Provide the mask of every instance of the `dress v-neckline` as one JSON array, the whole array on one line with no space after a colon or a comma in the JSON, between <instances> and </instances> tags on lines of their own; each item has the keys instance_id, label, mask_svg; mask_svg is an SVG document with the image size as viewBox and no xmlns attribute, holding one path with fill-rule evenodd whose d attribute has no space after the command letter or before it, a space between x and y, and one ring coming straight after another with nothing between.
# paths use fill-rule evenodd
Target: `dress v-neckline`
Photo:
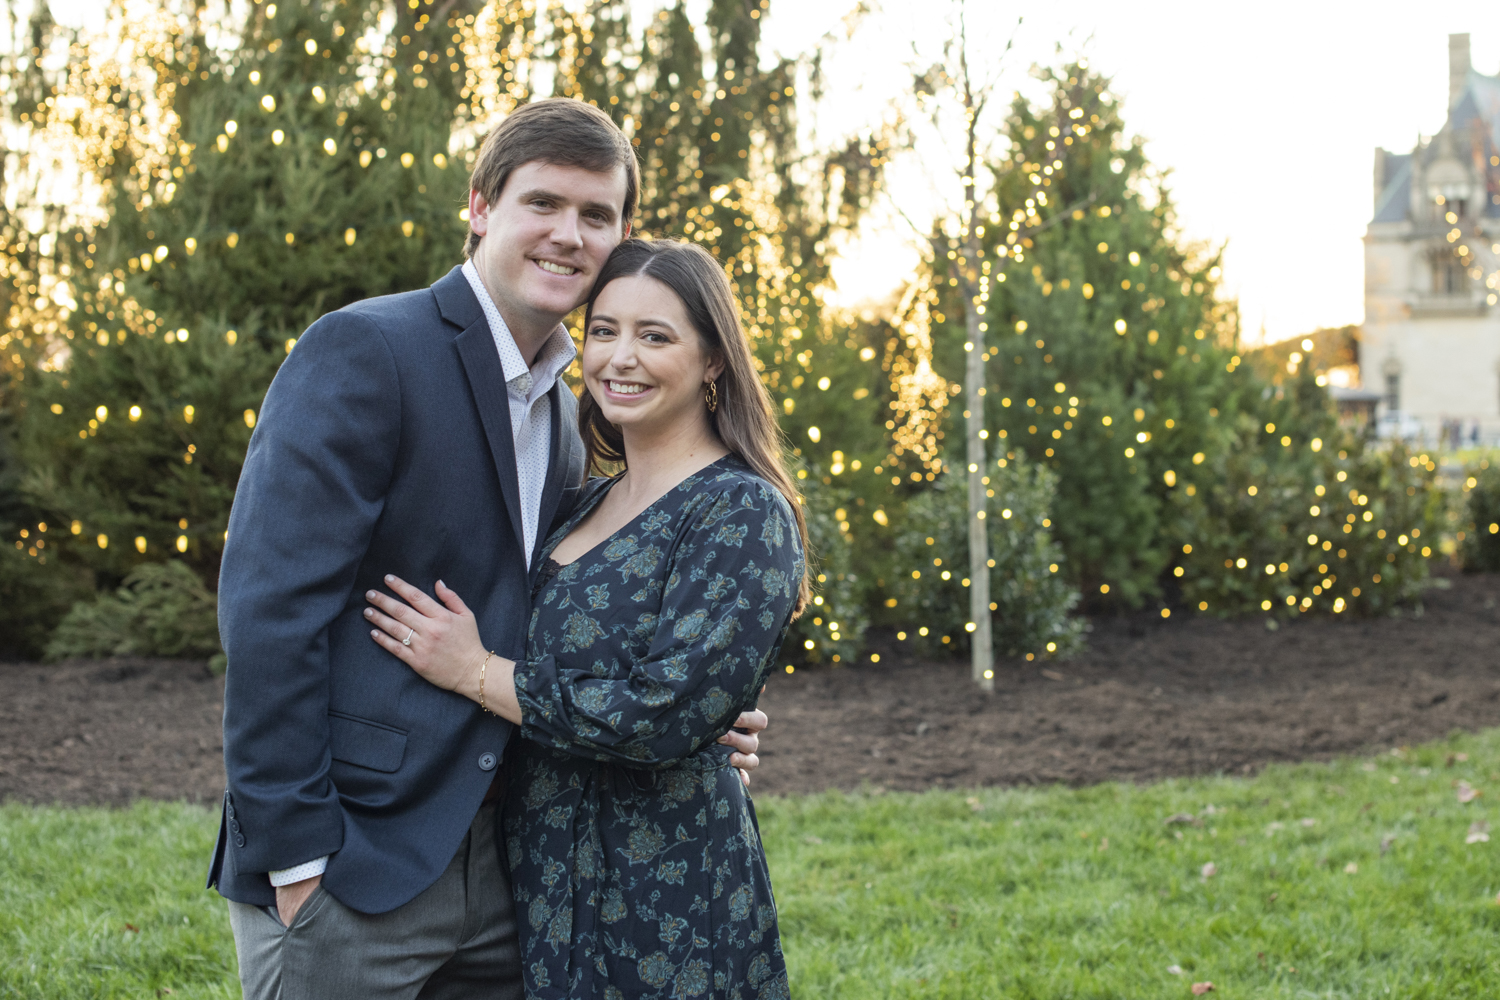
<instances>
[{"instance_id":1,"label":"dress v-neckline","mask_svg":"<svg viewBox=\"0 0 1500 1000\"><path fill-rule=\"evenodd\" d=\"M557 573L561 573L564 569L589 557L635 525L652 510L693 478L701 476L716 465L734 458L733 453L728 453L685 477L654 500L627 522L596 544L567 563L560 563L551 556L558 546L576 529L623 477L623 472L607 481L583 502L567 523L564 530L557 533L557 539L542 554L544 560L552 562L558 567Z\"/></svg>"}]
</instances>

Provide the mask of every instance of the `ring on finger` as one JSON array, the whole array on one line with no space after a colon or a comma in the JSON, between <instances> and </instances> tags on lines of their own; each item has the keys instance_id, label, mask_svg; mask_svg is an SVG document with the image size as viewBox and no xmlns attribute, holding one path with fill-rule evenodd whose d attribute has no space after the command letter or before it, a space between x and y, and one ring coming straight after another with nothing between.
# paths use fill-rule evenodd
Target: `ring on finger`
<instances>
[{"instance_id":1,"label":"ring on finger","mask_svg":"<svg viewBox=\"0 0 1500 1000\"><path fill-rule=\"evenodd\" d=\"M409 628L408 636L402 640L402 645L409 647L411 644L411 639L415 632L414 628Z\"/></svg>"}]
</instances>

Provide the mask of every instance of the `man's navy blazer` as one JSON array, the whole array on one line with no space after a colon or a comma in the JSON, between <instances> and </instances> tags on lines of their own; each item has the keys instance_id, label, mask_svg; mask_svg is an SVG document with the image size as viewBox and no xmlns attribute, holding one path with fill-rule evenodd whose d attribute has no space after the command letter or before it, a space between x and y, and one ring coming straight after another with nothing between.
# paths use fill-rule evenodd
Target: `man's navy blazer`
<instances>
[{"instance_id":1,"label":"man's navy blazer","mask_svg":"<svg viewBox=\"0 0 1500 1000\"><path fill-rule=\"evenodd\" d=\"M440 578L476 613L483 641L503 657L521 658L529 614L529 585L507 388L493 335L467 279L457 267L428 289L363 301L322 317L298 341L267 392L250 444L231 513L218 590L220 632L228 658L223 739L228 787L208 883L229 899L260 906L275 903L267 873L330 855L322 885L337 899L361 913L387 912L411 900L439 877L457 850L495 774L513 727L461 696L436 688L371 640L364 594L392 573L430 593ZM584 479L576 400L561 378L550 394L552 443L535 547L541 548L548 526L571 510Z\"/></svg>"}]
</instances>

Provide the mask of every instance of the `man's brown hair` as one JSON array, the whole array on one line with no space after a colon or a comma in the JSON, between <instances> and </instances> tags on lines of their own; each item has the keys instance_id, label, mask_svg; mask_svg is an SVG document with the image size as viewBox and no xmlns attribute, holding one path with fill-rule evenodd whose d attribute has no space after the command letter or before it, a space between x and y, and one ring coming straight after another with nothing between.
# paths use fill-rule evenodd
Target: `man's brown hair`
<instances>
[{"instance_id":1,"label":"man's brown hair","mask_svg":"<svg viewBox=\"0 0 1500 1000\"><path fill-rule=\"evenodd\" d=\"M639 199L639 171L636 156L629 140L607 114L591 104L568 98L548 98L519 107L488 133L483 143L471 179L471 190L479 192L491 205L496 203L512 171L526 163L541 162L607 173L623 165L626 173L626 191L621 220L622 233L628 233ZM472 256L482 238L470 231L464 248L465 258Z\"/></svg>"}]
</instances>

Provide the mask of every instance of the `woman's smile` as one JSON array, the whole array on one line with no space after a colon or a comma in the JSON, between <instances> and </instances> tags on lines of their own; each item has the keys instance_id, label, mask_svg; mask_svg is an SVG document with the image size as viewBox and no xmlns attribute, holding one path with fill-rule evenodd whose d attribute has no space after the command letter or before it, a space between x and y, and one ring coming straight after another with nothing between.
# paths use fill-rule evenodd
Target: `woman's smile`
<instances>
[{"instance_id":1,"label":"woman's smile","mask_svg":"<svg viewBox=\"0 0 1500 1000\"><path fill-rule=\"evenodd\" d=\"M604 383L608 392L612 395L621 396L639 396L654 387L637 382L606 379Z\"/></svg>"}]
</instances>

